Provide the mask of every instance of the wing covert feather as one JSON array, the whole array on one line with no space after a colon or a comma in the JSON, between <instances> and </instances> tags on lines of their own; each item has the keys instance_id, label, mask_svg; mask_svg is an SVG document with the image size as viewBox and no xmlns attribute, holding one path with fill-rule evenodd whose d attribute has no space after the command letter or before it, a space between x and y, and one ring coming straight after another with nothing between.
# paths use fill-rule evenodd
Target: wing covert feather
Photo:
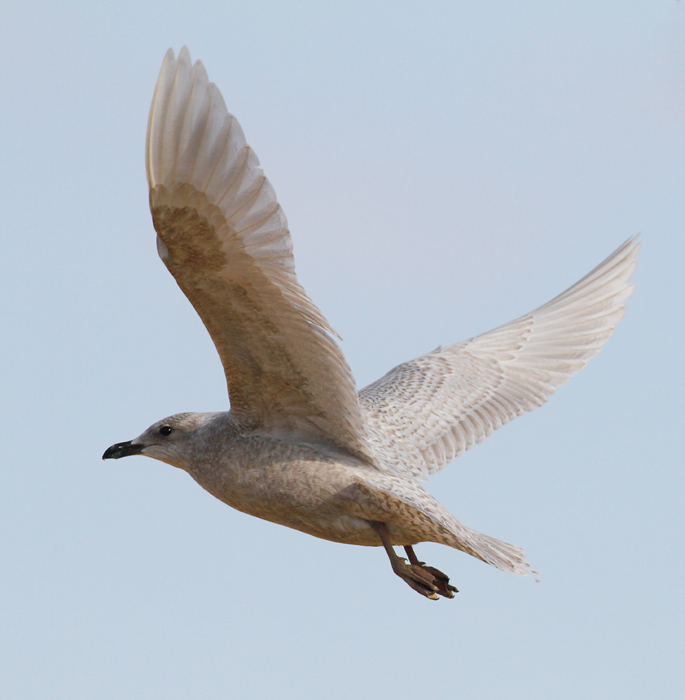
<instances>
[{"instance_id":1,"label":"wing covert feather","mask_svg":"<svg viewBox=\"0 0 685 700\"><path fill-rule=\"evenodd\" d=\"M455 458L513 419L544 404L556 390L601 350L625 312L625 303L634 288L629 282L636 266L636 257L641 244L632 237L579 282L540 308L492 331L446 348L441 348L395 368L359 393L370 442L387 468L422 479L438 471Z\"/></svg>"},{"instance_id":2,"label":"wing covert feather","mask_svg":"<svg viewBox=\"0 0 685 700\"><path fill-rule=\"evenodd\" d=\"M171 48L166 54L154 94L148 125L146 160L152 217L157 234L159 255L197 311L215 343L225 370L232 411L247 422L275 432L282 430L330 442L371 460L353 376L340 348L330 334L336 334L297 281L287 220L235 117L228 112L218 88L210 82L201 61L192 65L185 46L176 59Z\"/></svg>"}]
</instances>

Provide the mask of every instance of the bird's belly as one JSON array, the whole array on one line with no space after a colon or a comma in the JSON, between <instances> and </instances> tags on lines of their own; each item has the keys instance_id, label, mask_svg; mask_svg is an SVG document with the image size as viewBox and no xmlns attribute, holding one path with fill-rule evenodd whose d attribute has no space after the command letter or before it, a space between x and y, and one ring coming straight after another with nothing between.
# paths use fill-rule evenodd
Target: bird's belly
<instances>
[{"instance_id":1,"label":"bird's belly","mask_svg":"<svg viewBox=\"0 0 685 700\"><path fill-rule=\"evenodd\" d=\"M244 446L236 445L231 451L230 458L204 469L201 465L190 471L194 479L211 494L228 505L245 513L325 539L343 543L371 546L381 545L379 537L368 522L379 517L374 510L370 510L368 519L347 513L345 507L346 499L341 496L345 489L353 485L359 472L369 468L356 464L352 458L346 463L324 457L310 448L279 443L272 445L260 442L259 449L247 442Z\"/></svg>"}]
</instances>

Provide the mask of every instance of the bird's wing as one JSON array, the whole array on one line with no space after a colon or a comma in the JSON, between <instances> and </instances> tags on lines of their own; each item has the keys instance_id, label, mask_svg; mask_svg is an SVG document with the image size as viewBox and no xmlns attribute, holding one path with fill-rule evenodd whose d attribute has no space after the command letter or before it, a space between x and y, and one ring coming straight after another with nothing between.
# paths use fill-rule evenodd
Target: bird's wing
<instances>
[{"instance_id":1,"label":"bird's wing","mask_svg":"<svg viewBox=\"0 0 685 700\"><path fill-rule=\"evenodd\" d=\"M397 472L423 478L436 472L509 421L545 403L551 394L599 352L624 314L626 302L634 287L629 281L635 269L639 243L632 237L584 278L547 304L516 320L477 337L428 354L398 366L359 393L370 441L385 464Z\"/></svg>"},{"instance_id":2,"label":"bird's wing","mask_svg":"<svg viewBox=\"0 0 685 700\"><path fill-rule=\"evenodd\" d=\"M219 353L225 372L233 414L247 423L268 430L290 432L335 444L358 455L370 456L351 368L331 335L335 332L296 280L292 246L285 216L253 150L247 145L239 122L227 111L223 98L199 61L192 65L188 51L184 46L176 60L171 49L166 54L154 94L148 124L146 162L152 217L158 236L158 253L204 322Z\"/></svg>"}]
</instances>

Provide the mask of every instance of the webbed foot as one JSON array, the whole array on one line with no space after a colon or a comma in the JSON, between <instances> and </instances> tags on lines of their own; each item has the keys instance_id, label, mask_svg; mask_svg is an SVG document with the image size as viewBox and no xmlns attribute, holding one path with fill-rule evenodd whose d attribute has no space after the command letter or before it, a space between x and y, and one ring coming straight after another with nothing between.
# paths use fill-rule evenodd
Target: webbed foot
<instances>
[{"instance_id":1,"label":"webbed foot","mask_svg":"<svg viewBox=\"0 0 685 700\"><path fill-rule=\"evenodd\" d=\"M459 591L455 587L449 584L449 577L437 569L426 565L418 560L411 546L406 546L405 550L409 558L409 564L395 553L389 538L386 523L372 522L371 524L378 533L389 558L394 572L401 578L414 590L432 600L437 600L439 595L448 598L454 598L454 593Z\"/></svg>"},{"instance_id":2,"label":"webbed foot","mask_svg":"<svg viewBox=\"0 0 685 700\"><path fill-rule=\"evenodd\" d=\"M396 562L392 562L394 572L401 578L413 589L428 598L433 600L437 600L439 595L448 598L453 598L457 589L449 584L449 578L443 573L433 567L426 566L422 563L418 564L407 564L404 559L397 557Z\"/></svg>"},{"instance_id":3,"label":"webbed foot","mask_svg":"<svg viewBox=\"0 0 685 700\"><path fill-rule=\"evenodd\" d=\"M434 567L426 566L424 562L419 561L414 552L412 546L405 546L404 548L409 558L412 567L417 567L432 577L432 584L438 594L448 598L453 598L458 589L449 583L449 578L446 574Z\"/></svg>"}]
</instances>

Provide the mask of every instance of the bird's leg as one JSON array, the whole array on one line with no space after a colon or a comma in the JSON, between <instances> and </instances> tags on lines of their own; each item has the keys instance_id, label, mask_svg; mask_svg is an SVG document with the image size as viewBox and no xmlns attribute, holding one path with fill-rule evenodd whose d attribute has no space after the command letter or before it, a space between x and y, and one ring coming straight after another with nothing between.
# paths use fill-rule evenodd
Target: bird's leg
<instances>
[{"instance_id":1,"label":"bird's leg","mask_svg":"<svg viewBox=\"0 0 685 700\"><path fill-rule=\"evenodd\" d=\"M406 564L405 560L398 556L394 550L391 544L385 523L377 522L371 522L371 524L378 534L389 558L393 571L408 584L412 588L429 599L438 600L437 588L433 583L433 576L423 571L421 567L417 567Z\"/></svg>"},{"instance_id":2,"label":"bird's leg","mask_svg":"<svg viewBox=\"0 0 685 700\"><path fill-rule=\"evenodd\" d=\"M442 573L430 567L426 567L419 562L411 548L406 549L411 563L407 564L404 559L398 556L393 549L388 533L386 524L379 522L370 522L371 526L376 530L387 553L394 572L412 588L424 596L434 600L438 600L438 594L451 598L456 589L448 584L449 579Z\"/></svg>"},{"instance_id":3,"label":"bird's leg","mask_svg":"<svg viewBox=\"0 0 685 700\"><path fill-rule=\"evenodd\" d=\"M404 549L409 559L411 565L420 567L429 572L434 576L433 585L437 587L437 592L446 597L453 598L453 592L459 592L457 588L449 584L449 577L438 569L425 565L425 562L420 562L415 553L412 546L405 546Z\"/></svg>"},{"instance_id":4,"label":"bird's leg","mask_svg":"<svg viewBox=\"0 0 685 700\"><path fill-rule=\"evenodd\" d=\"M424 564L424 562L420 562L416 556L412 546L405 546L404 548L405 552L409 558L410 564L420 566Z\"/></svg>"}]
</instances>

